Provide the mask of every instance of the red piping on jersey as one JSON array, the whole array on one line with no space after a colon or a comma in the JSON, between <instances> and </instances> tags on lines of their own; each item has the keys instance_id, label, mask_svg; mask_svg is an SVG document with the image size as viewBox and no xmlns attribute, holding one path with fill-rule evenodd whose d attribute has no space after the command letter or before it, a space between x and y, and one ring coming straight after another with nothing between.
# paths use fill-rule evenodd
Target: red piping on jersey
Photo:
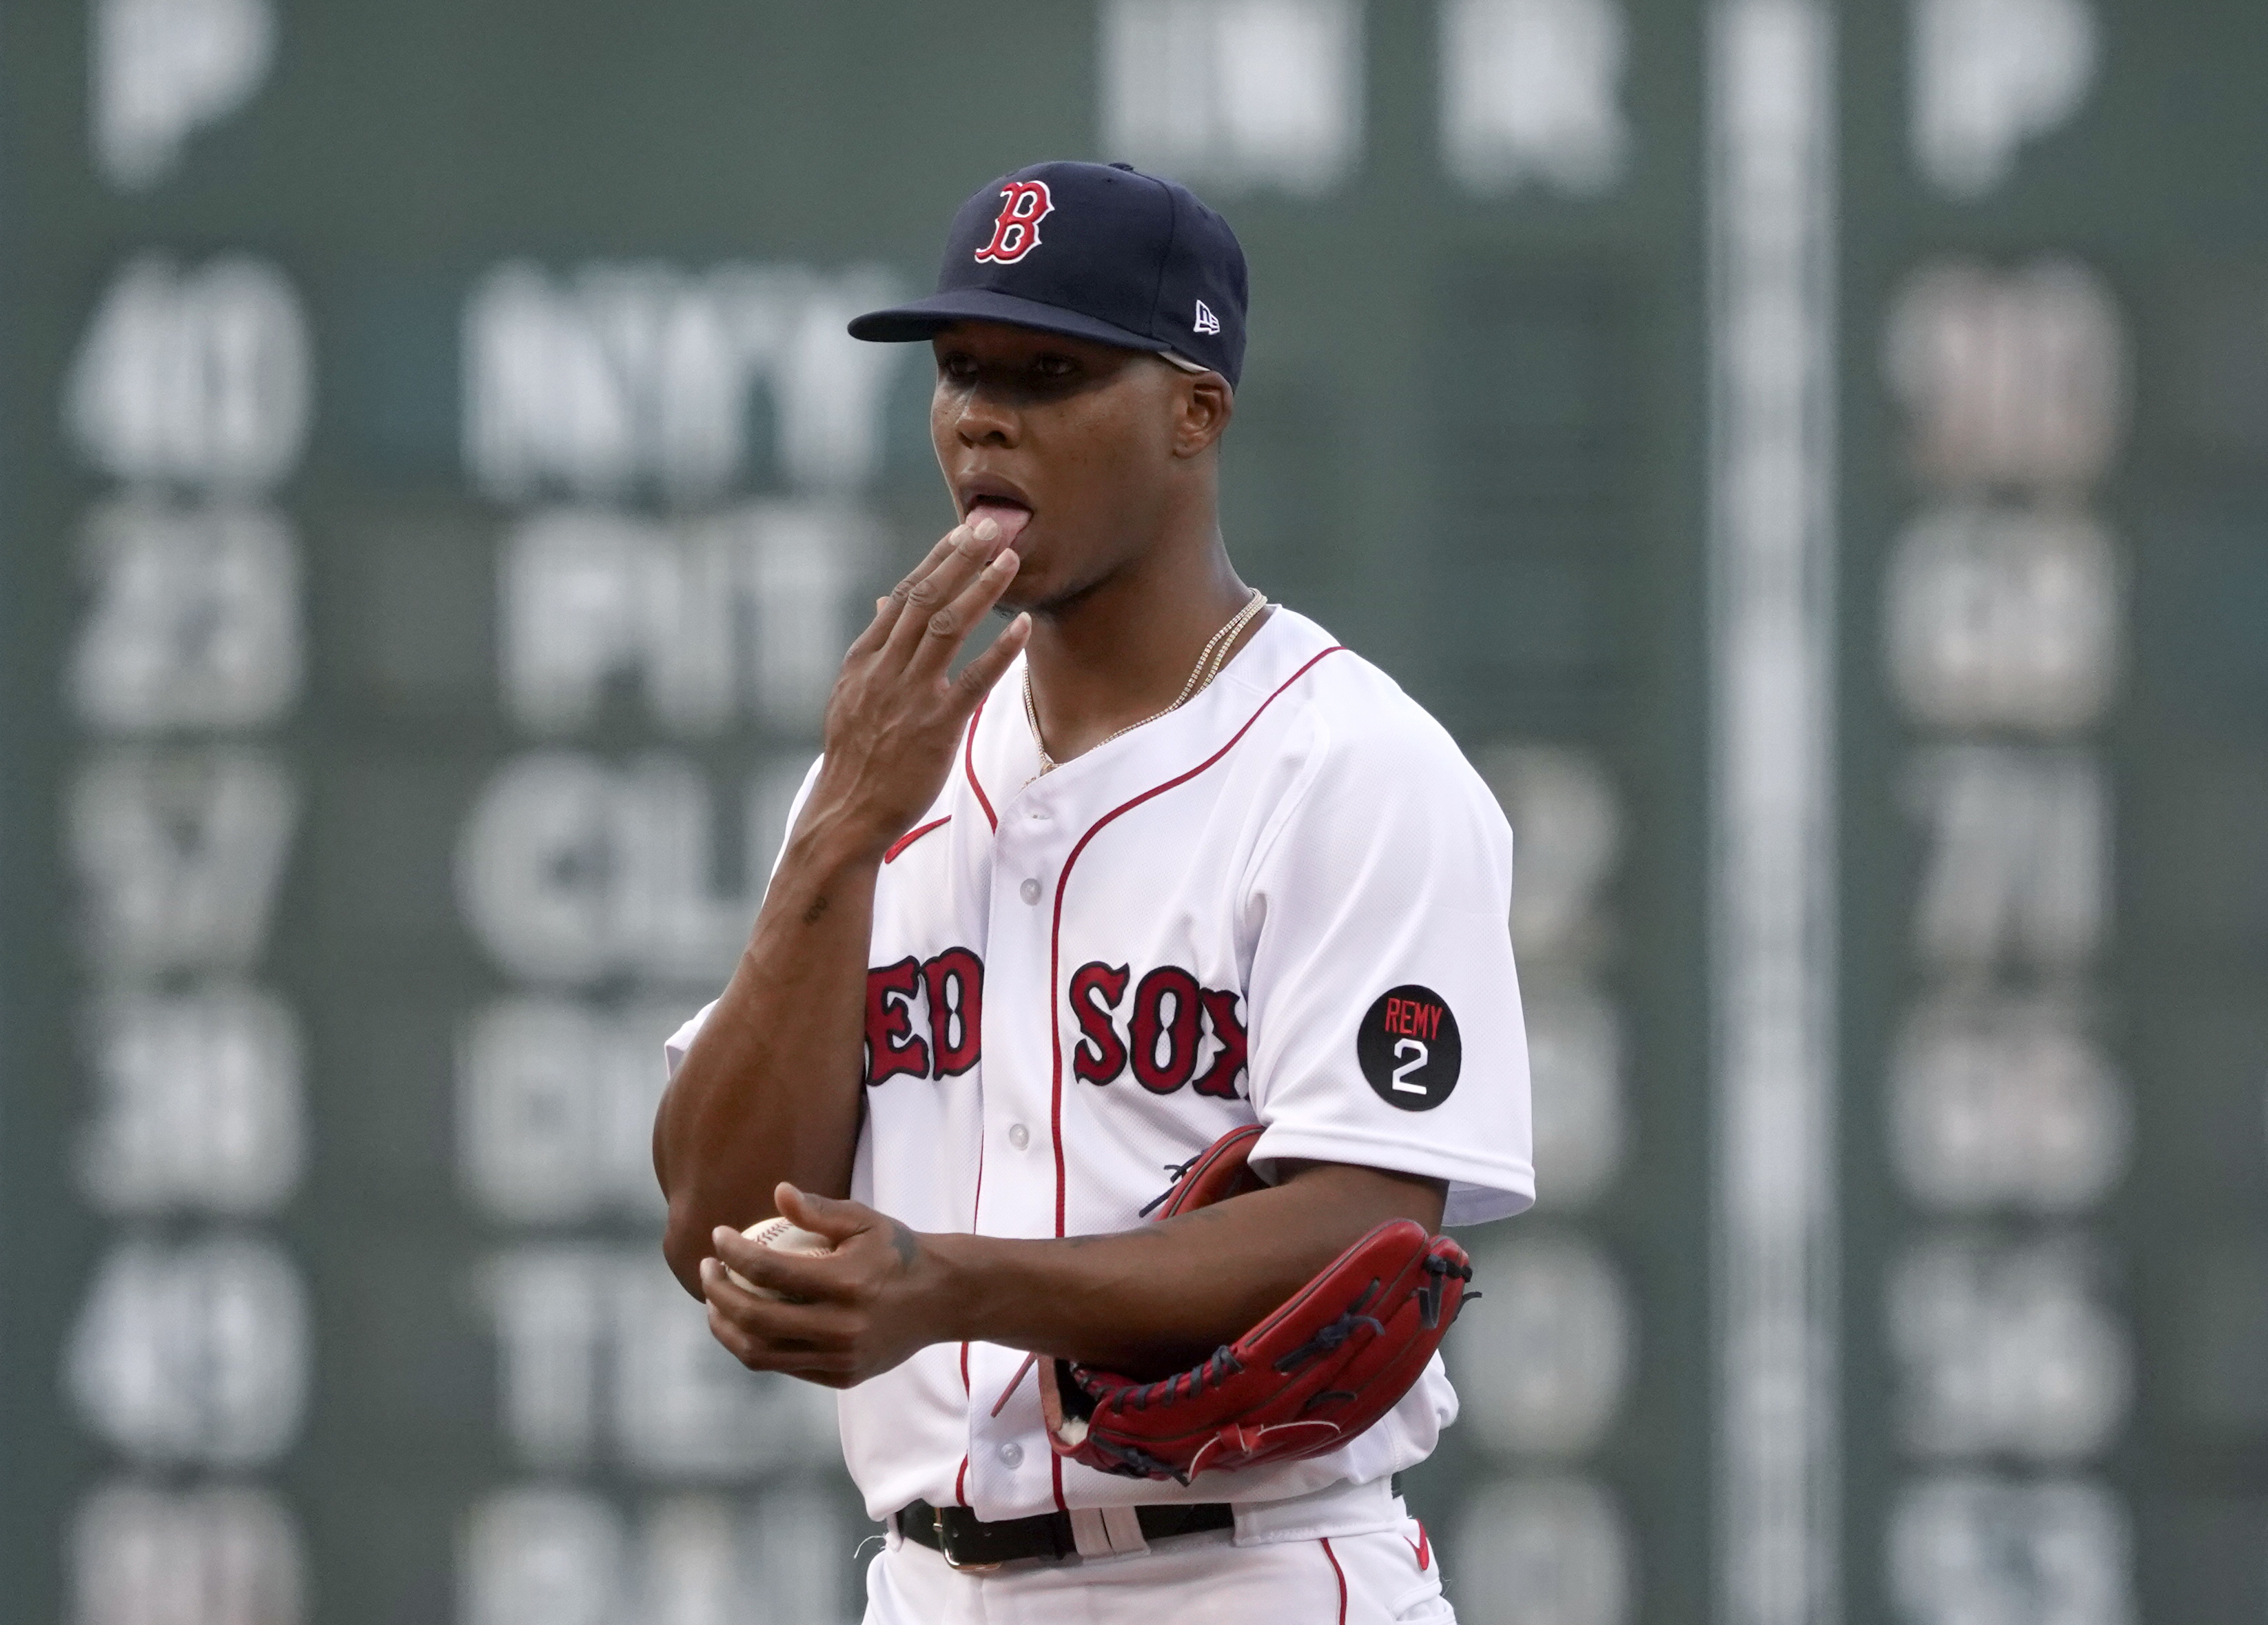
<instances>
[{"instance_id":1,"label":"red piping on jersey","mask_svg":"<svg viewBox=\"0 0 2268 1625\"><path fill-rule=\"evenodd\" d=\"M882 862L887 864L894 862L907 849L924 835L952 821L949 815L917 827L893 843L886 851Z\"/></svg>"},{"instance_id":2,"label":"red piping on jersey","mask_svg":"<svg viewBox=\"0 0 2268 1625\"><path fill-rule=\"evenodd\" d=\"M1429 1538L1423 1524L1419 1521L1420 1534L1418 1542L1410 1542L1404 1535L1405 1544L1410 1544L1416 1555L1420 1571L1425 1571L1430 1566L1430 1544Z\"/></svg>"},{"instance_id":3,"label":"red piping on jersey","mask_svg":"<svg viewBox=\"0 0 2268 1625\"><path fill-rule=\"evenodd\" d=\"M985 1140L980 1133L979 1163L972 1206L971 1233L976 1233L985 1162ZM969 1371L970 1344L964 1341L961 1346L960 1369L966 1400L971 1396L972 1391ZM968 1505L965 1495L965 1481L968 1459L964 1455L956 1485L956 1497L963 1506ZM981 787L976 786L972 767L969 778L972 787L976 788L980 802L983 800ZM973 741L975 720L972 716L969 736ZM990 818L991 811L988 804L984 809Z\"/></svg>"},{"instance_id":4,"label":"red piping on jersey","mask_svg":"<svg viewBox=\"0 0 2268 1625\"><path fill-rule=\"evenodd\" d=\"M1343 1570L1334 1553L1329 1538L1322 1538L1321 1543L1325 1555L1329 1562L1337 1583L1339 1602L1337 1618L1338 1625L1344 1625L1347 1617L1348 1592Z\"/></svg>"},{"instance_id":5,"label":"red piping on jersey","mask_svg":"<svg viewBox=\"0 0 2268 1625\"><path fill-rule=\"evenodd\" d=\"M966 735L964 751L964 771L968 783L991 827L997 832L998 823L997 815L977 777L973 761L974 740L985 702L981 699L970 718Z\"/></svg>"},{"instance_id":6,"label":"red piping on jersey","mask_svg":"<svg viewBox=\"0 0 2268 1625\"><path fill-rule=\"evenodd\" d=\"M1226 743L1201 763L1120 805L1087 828L1071 850L1057 879L1051 930L1049 993L1053 1062L1051 1128L1057 1182L1055 1233L1058 1239L1065 1234L1067 1173L1062 1136L1063 1070L1061 1012L1057 1002L1057 989L1061 986L1059 969L1060 932L1064 900L1071 870L1088 843L1112 821L1151 799L1197 776L1224 758L1239 742L1273 702L1321 661L1345 647L1335 644L1310 658L1266 697ZM1057 1478L1060 1484L1060 1460L1057 1457Z\"/></svg>"},{"instance_id":7,"label":"red piping on jersey","mask_svg":"<svg viewBox=\"0 0 2268 1625\"><path fill-rule=\"evenodd\" d=\"M977 1216L981 1211L981 1198L984 1165L984 1141L980 1136L980 1155L972 1212L970 1233L976 1233ZM961 1346L961 1374L966 1399L972 1393L969 1371L970 1344L964 1341Z\"/></svg>"}]
</instances>

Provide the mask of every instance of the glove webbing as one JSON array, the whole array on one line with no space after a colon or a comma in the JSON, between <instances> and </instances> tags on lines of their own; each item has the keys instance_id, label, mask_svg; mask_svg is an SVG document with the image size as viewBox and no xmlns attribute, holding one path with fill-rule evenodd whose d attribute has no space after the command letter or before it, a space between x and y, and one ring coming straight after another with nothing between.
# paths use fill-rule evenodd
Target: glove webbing
<instances>
[{"instance_id":1,"label":"glove webbing","mask_svg":"<svg viewBox=\"0 0 2268 1625\"><path fill-rule=\"evenodd\" d=\"M1319 1355L1342 1347L1359 1326L1366 1325L1381 1336L1387 1328L1378 1319L1360 1312L1377 1295L1381 1283L1374 1277L1366 1290L1335 1320L1319 1328L1313 1339L1274 1362L1274 1370L1286 1375ZM1438 1318L1438 1306L1434 1316L1425 1322L1430 1327Z\"/></svg>"},{"instance_id":2,"label":"glove webbing","mask_svg":"<svg viewBox=\"0 0 2268 1625\"><path fill-rule=\"evenodd\" d=\"M1231 1375L1241 1374L1245 1367L1226 1345L1222 1345L1204 1364L1126 1394L1123 1401L1134 1409L1146 1409L1153 1401L1164 1408L1172 1405L1176 1399L1201 1395L1208 1382L1218 1383Z\"/></svg>"}]
</instances>

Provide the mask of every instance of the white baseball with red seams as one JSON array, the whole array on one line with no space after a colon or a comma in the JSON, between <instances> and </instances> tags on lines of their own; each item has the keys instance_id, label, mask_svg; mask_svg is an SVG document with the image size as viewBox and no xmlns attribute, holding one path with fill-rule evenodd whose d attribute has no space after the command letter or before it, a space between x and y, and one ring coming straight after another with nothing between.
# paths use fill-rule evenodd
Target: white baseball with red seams
<instances>
[{"instance_id":1,"label":"white baseball with red seams","mask_svg":"<svg viewBox=\"0 0 2268 1625\"><path fill-rule=\"evenodd\" d=\"M825 1237L797 1226L784 1217L776 1217L746 1227L741 1233L757 1245L789 1254L820 1256L833 1253L833 1244ZM725 1275L737 1286L757 1296L785 1302L805 1301L749 1281L727 1266Z\"/></svg>"},{"instance_id":2,"label":"white baseball with red seams","mask_svg":"<svg viewBox=\"0 0 2268 1625\"><path fill-rule=\"evenodd\" d=\"M884 862L876 891L866 1005L866 1105L850 1195L917 1230L1041 1238L1129 1230L1181 1164L1235 1126L1260 1122L1256 1166L1291 1158L1356 1164L1447 1180L1447 1224L1469 1224L1519 1212L1533 1201L1527 1047L1507 925L1513 839L1493 797L1440 727L1388 678L1303 617L1278 607L1216 680L1183 706L1045 774L1020 702L1020 660L975 716L946 787ZM1457 1404L1440 1359L1385 1420L1329 1456L1198 1478L1188 1488L1066 1466L1049 1448L1022 1350L984 1344L934 1346L839 1397L844 1457L878 1521L917 1499L970 1507L984 1520L1140 1503L1232 1501L1241 1539L1263 1539L1265 1504L1378 1482L1426 1458ZM673 1074L707 1011L667 1041ZM1357 1524L1378 1516L1366 1495L1348 1497ZM1333 1533L1327 1517L1303 1519L1301 1539Z\"/></svg>"}]
</instances>

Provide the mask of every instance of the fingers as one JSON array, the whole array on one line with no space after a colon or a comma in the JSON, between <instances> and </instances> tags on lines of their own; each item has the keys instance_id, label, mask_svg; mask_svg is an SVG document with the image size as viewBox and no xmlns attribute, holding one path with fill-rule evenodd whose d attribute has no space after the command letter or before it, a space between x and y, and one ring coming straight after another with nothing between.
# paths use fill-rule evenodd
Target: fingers
<instances>
[{"instance_id":1,"label":"fingers","mask_svg":"<svg viewBox=\"0 0 2268 1625\"><path fill-rule=\"evenodd\" d=\"M714 1339L744 1365L753 1370L777 1371L832 1386L841 1386L856 1367L849 1355L841 1353L821 1352L777 1342L749 1334L712 1305L707 1320Z\"/></svg>"},{"instance_id":2,"label":"fingers","mask_svg":"<svg viewBox=\"0 0 2268 1625\"><path fill-rule=\"evenodd\" d=\"M938 540L910 572L898 582L890 593L878 599L875 616L850 647L852 653L865 653L880 646L895 623L913 588L930 575L953 550L964 527L957 526Z\"/></svg>"},{"instance_id":3,"label":"fingers","mask_svg":"<svg viewBox=\"0 0 2268 1625\"><path fill-rule=\"evenodd\" d=\"M827 1303L791 1303L762 1296L735 1283L718 1260L703 1261L702 1277L704 1295L713 1317L719 1316L746 1336L770 1349L807 1355L843 1353L853 1342L855 1313Z\"/></svg>"},{"instance_id":4,"label":"fingers","mask_svg":"<svg viewBox=\"0 0 2268 1625\"><path fill-rule=\"evenodd\" d=\"M914 589L948 560L968 540L968 526L957 526L939 540L924 557L892 590L887 601L895 608L903 605Z\"/></svg>"},{"instance_id":5,"label":"fingers","mask_svg":"<svg viewBox=\"0 0 2268 1625\"><path fill-rule=\"evenodd\" d=\"M839 1294L814 1290L814 1283L801 1277L800 1270L820 1261L793 1258L721 1227L712 1234L712 1244L717 1260L744 1280L806 1302L815 1297L832 1297Z\"/></svg>"},{"instance_id":6,"label":"fingers","mask_svg":"<svg viewBox=\"0 0 2268 1625\"><path fill-rule=\"evenodd\" d=\"M974 527L960 527L948 538L949 550L932 566L902 584L897 594L901 606L888 636L888 644L909 658L927 632L930 619L983 573L1000 550L998 523L985 518Z\"/></svg>"},{"instance_id":7,"label":"fingers","mask_svg":"<svg viewBox=\"0 0 2268 1625\"><path fill-rule=\"evenodd\" d=\"M886 594L876 600L875 612L867 627L862 630L849 647L847 653L854 656L869 652L882 643L895 621L895 600Z\"/></svg>"},{"instance_id":8,"label":"fingers","mask_svg":"<svg viewBox=\"0 0 2268 1625\"><path fill-rule=\"evenodd\" d=\"M922 641L909 661L909 671L923 676L941 675L957 653L968 636L1013 580L1020 562L1013 549L1004 549L946 605L930 615Z\"/></svg>"},{"instance_id":9,"label":"fingers","mask_svg":"<svg viewBox=\"0 0 2268 1625\"><path fill-rule=\"evenodd\" d=\"M805 1193L788 1182L781 1182L775 1189L775 1203L779 1213L801 1228L823 1236L838 1245L873 1225L877 1216L873 1210L859 1203Z\"/></svg>"},{"instance_id":10,"label":"fingers","mask_svg":"<svg viewBox=\"0 0 2268 1625\"><path fill-rule=\"evenodd\" d=\"M735 1234L726 1240L727 1232L719 1231L713 1243L720 1261L748 1283L780 1293L799 1305L827 1301L851 1301L856 1290L845 1281L841 1262L831 1258L793 1255L753 1243Z\"/></svg>"},{"instance_id":11,"label":"fingers","mask_svg":"<svg viewBox=\"0 0 2268 1625\"><path fill-rule=\"evenodd\" d=\"M1028 642L1033 623L1027 613L1018 614L985 650L969 661L957 679L964 715L989 694Z\"/></svg>"}]
</instances>

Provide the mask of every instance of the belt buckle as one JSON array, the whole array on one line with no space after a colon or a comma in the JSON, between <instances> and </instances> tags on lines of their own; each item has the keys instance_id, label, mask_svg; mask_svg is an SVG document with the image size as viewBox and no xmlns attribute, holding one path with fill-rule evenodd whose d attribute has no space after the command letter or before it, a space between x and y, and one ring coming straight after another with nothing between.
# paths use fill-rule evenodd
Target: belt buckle
<instances>
[{"instance_id":1,"label":"belt buckle","mask_svg":"<svg viewBox=\"0 0 2268 1625\"><path fill-rule=\"evenodd\" d=\"M949 1531L943 1507L935 1508L933 1528L938 1537L939 1552L950 1569L957 1572L977 1574L994 1572L1005 1566L1002 1562L972 1563L961 1562L955 1555L954 1538Z\"/></svg>"}]
</instances>

